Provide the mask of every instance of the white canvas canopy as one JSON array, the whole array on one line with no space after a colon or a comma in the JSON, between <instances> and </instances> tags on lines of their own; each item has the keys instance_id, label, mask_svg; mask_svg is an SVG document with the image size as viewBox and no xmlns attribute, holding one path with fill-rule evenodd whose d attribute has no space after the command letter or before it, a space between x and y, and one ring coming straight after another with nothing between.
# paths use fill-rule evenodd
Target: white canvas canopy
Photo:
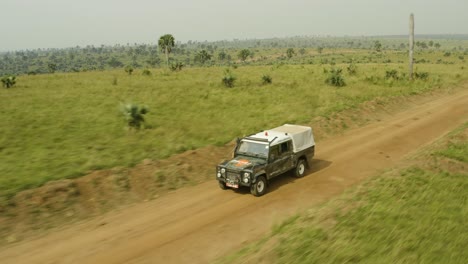
<instances>
[{"instance_id":1,"label":"white canvas canopy","mask_svg":"<svg viewBox=\"0 0 468 264\"><path fill-rule=\"evenodd\" d=\"M314 146L315 144L311 127L295 125L285 124L285 125L271 129L271 131L278 132L289 135L292 139L293 143L294 152L298 152L307 148Z\"/></svg>"},{"instance_id":2,"label":"white canvas canopy","mask_svg":"<svg viewBox=\"0 0 468 264\"><path fill-rule=\"evenodd\" d=\"M273 145L279 144L288 140L292 138L293 146L293 151L298 152L307 148L314 146L315 142L313 136L312 130L310 127L304 126L285 124L285 125L278 127L262 132L256 134L249 137L254 138L265 139Z\"/></svg>"}]
</instances>

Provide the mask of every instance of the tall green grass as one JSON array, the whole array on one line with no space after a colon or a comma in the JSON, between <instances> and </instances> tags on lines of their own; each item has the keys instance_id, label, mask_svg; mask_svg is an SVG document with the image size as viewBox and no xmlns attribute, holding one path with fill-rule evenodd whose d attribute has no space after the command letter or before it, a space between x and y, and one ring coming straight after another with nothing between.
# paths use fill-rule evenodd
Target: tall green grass
<instances>
[{"instance_id":1,"label":"tall green grass","mask_svg":"<svg viewBox=\"0 0 468 264\"><path fill-rule=\"evenodd\" d=\"M152 76L145 76L138 70L131 75L126 74L124 70L29 76L19 76L15 88L0 90L1 107L0 112L0 196L10 196L20 190L38 186L50 180L78 177L90 171L118 166L132 166L146 159L161 159L183 151L210 145L221 145L236 137L285 123L307 123L315 116L324 115L354 107L360 103L378 97L406 96L457 84L468 76L458 65L419 65L418 69L429 72L430 80L411 83L404 81L386 82L383 78L386 69L393 68L404 71L407 66L402 64L358 64L358 75L346 76L347 87L335 88L325 84L326 75L322 72L329 65L292 65L278 64L265 66L242 66L232 70L237 78L234 88L225 88L221 81L225 67L189 68L176 73L154 68ZM119 111L120 103L135 103L148 106L150 111L146 116L146 128L137 132L127 130L125 122ZM275 80L270 86L262 85L261 78L266 73ZM346 68L347 64L338 64L334 67ZM369 76L374 76L373 82L369 81Z\"/></svg>"},{"instance_id":2,"label":"tall green grass","mask_svg":"<svg viewBox=\"0 0 468 264\"><path fill-rule=\"evenodd\" d=\"M293 217L273 229L270 235L238 252L220 261L224 263L253 263L266 259L268 263L466 263L468 256L466 245L468 234L466 229L468 191L468 171L442 165L433 167L423 164L414 166L373 179L336 200ZM468 150L466 146L468 123L451 136L452 143L423 157L422 160L431 160L428 164L436 164L437 157L443 156L458 162L461 156L468 157ZM456 138L464 132L464 137ZM463 167L468 165L465 159Z\"/></svg>"}]
</instances>

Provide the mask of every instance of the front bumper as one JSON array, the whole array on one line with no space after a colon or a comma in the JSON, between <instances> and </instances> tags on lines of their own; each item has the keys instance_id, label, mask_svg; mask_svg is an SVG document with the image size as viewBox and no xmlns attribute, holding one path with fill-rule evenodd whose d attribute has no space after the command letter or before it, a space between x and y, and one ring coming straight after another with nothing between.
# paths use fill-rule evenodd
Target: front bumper
<instances>
[{"instance_id":1,"label":"front bumper","mask_svg":"<svg viewBox=\"0 0 468 264\"><path fill-rule=\"evenodd\" d=\"M235 186L235 185L242 186L247 186L247 187L251 185L251 178L246 184L243 180L242 182L241 173L243 172L226 172L225 176L217 177L218 182L219 181L224 182L227 184Z\"/></svg>"}]
</instances>

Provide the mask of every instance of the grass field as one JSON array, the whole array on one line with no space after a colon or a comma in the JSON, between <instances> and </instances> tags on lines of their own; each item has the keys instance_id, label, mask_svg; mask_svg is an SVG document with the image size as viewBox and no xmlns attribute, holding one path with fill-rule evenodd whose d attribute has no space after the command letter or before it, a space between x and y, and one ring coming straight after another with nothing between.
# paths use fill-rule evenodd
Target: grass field
<instances>
[{"instance_id":1,"label":"grass field","mask_svg":"<svg viewBox=\"0 0 468 264\"><path fill-rule=\"evenodd\" d=\"M468 145L468 122L466 124L421 153L411 161L412 165L408 167L394 170L370 180L346 193L339 198L295 216L275 227L270 234L259 241L245 247L237 253L224 258L219 263L465 263L468 258L466 220L468 216L468 173L467 169Z\"/></svg>"},{"instance_id":2,"label":"grass field","mask_svg":"<svg viewBox=\"0 0 468 264\"><path fill-rule=\"evenodd\" d=\"M50 180L79 177L90 171L117 166L130 167L146 159L161 159L183 151L209 145L225 144L238 136L285 123L305 123L317 116L328 116L332 113L355 107L359 104L377 97L384 98L417 94L443 87L454 86L468 78L465 61L453 57L443 58L451 63L434 63L438 53L422 53L417 56L433 62L417 64L416 71L429 73L429 79L411 82L384 78L387 70L395 69L402 73L407 69L406 63L398 63L403 54L388 52L371 55L380 59L371 63L363 61L357 63L357 74L350 76L346 71L347 63L325 64L317 63L318 59L312 65L307 63L294 65L284 62L260 66L241 66L232 70L237 79L234 88L226 88L220 83L225 67L187 68L178 73L154 68L151 76L144 76L138 70L130 77L123 70L28 76L19 76L17 84L13 89L0 89L1 110L0 122L0 198L10 197L21 190L39 186ZM139 131L128 131L119 110L119 105L131 102L147 105L150 111L146 118L146 128ZM325 84L326 72L332 67L343 68L347 87L337 88ZM270 75L274 82L269 85L261 85L261 77L264 73ZM353 53L342 53L343 61L348 61L359 56ZM393 63L383 63L384 58L388 59ZM360 55L367 53L361 50Z\"/></svg>"}]
</instances>

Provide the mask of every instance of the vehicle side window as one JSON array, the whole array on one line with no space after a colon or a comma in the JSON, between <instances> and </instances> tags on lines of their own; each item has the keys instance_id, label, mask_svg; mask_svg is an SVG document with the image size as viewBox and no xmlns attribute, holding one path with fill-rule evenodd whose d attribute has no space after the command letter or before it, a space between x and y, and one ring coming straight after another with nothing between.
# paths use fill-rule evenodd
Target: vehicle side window
<instances>
[{"instance_id":1,"label":"vehicle side window","mask_svg":"<svg viewBox=\"0 0 468 264\"><path fill-rule=\"evenodd\" d=\"M270 160L272 161L276 160L279 156L279 150L278 146L274 146L270 147Z\"/></svg>"},{"instance_id":2,"label":"vehicle side window","mask_svg":"<svg viewBox=\"0 0 468 264\"><path fill-rule=\"evenodd\" d=\"M288 141L289 142L285 142L281 144L280 145L280 153L281 155L286 153L290 151L290 142Z\"/></svg>"}]
</instances>

